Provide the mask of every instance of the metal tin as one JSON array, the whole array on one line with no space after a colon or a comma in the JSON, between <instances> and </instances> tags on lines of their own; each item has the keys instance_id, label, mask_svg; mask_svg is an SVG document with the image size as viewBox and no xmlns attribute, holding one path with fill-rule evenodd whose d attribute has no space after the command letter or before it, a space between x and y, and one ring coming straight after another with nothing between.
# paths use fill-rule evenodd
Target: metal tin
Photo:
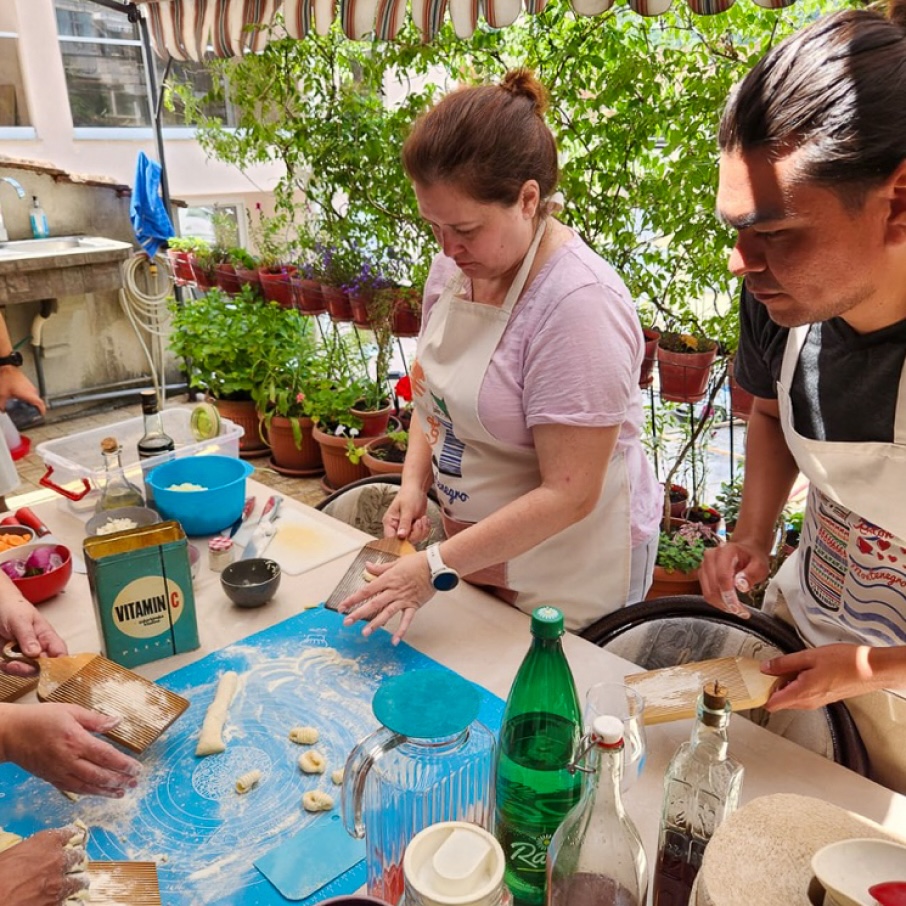
<instances>
[{"instance_id":1,"label":"metal tin","mask_svg":"<svg viewBox=\"0 0 906 906\"><path fill-rule=\"evenodd\" d=\"M83 544L89 583L106 656L122 666L132 667L200 647L186 535L177 521L170 521L87 539Z\"/></svg>"}]
</instances>

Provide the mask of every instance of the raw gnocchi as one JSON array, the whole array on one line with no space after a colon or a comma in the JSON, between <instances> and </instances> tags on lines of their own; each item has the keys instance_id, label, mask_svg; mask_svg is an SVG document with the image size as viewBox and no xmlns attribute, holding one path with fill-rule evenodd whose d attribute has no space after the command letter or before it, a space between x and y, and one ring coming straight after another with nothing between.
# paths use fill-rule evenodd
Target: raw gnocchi
<instances>
[{"instance_id":1,"label":"raw gnocchi","mask_svg":"<svg viewBox=\"0 0 906 906\"><path fill-rule=\"evenodd\" d=\"M304 793L302 799L302 805L305 810L311 812L328 811L334 808L334 798L329 794L320 790L312 790Z\"/></svg>"},{"instance_id":2,"label":"raw gnocchi","mask_svg":"<svg viewBox=\"0 0 906 906\"><path fill-rule=\"evenodd\" d=\"M309 726L298 726L293 728L289 732L289 739L293 742L302 745L311 745L319 741L319 732L316 728Z\"/></svg>"},{"instance_id":3,"label":"raw gnocchi","mask_svg":"<svg viewBox=\"0 0 906 906\"><path fill-rule=\"evenodd\" d=\"M314 773L321 774L325 772L327 764L325 756L317 750L312 749L303 753L298 760L299 768L305 773Z\"/></svg>"},{"instance_id":4,"label":"raw gnocchi","mask_svg":"<svg viewBox=\"0 0 906 906\"><path fill-rule=\"evenodd\" d=\"M344 768L334 770L331 774L331 779L334 784L339 786L343 784L344 778Z\"/></svg>"},{"instance_id":5,"label":"raw gnocchi","mask_svg":"<svg viewBox=\"0 0 906 906\"><path fill-rule=\"evenodd\" d=\"M249 771L237 778L235 785L237 793L244 794L248 792L259 783L262 777L262 771L256 769Z\"/></svg>"}]
</instances>

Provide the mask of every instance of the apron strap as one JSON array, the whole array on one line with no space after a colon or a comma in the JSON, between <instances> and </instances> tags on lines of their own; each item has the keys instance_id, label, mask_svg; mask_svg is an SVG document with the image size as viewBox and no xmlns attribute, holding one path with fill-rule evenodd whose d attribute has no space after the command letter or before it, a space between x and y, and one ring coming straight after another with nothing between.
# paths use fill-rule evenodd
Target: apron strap
<instances>
[{"instance_id":1,"label":"apron strap","mask_svg":"<svg viewBox=\"0 0 906 906\"><path fill-rule=\"evenodd\" d=\"M531 244L515 277L508 290L500 310L510 315L524 288L530 271L535 259L539 245L548 227L548 217L544 216L536 230Z\"/></svg>"}]
</instances>

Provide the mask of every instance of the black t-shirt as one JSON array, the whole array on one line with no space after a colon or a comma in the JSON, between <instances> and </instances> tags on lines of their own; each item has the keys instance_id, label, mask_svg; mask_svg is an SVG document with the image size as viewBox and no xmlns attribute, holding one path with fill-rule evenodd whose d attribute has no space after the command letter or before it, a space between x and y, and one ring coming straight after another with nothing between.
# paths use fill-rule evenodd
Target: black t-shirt
<instances>
[{"instance_id":1,"label":"black t-shirt","mask_svg":"<svg viewBox=\"0 0 906 906\"><path fill-rule=\"evenodd\" d=\"M868 334L858 334L841 318L833 318L828 321L812 324L802 349L790 391L796 431L807 438L833 442L893 442L894 423L898 389L906 355L906 320ZM734 366L735 377L742 387L759 397L775 399L788 330L772 322L765 307L743 290L740 306L740 343Z\"/></svg>"}]
</instances>

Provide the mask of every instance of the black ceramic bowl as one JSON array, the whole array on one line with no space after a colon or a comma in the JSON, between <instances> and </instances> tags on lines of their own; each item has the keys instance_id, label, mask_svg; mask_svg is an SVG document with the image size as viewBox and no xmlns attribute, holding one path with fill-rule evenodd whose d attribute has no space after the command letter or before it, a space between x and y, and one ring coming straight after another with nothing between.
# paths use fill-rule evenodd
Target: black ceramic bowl
<instances>
[{"instance_id":1,"label":"black ceramic bowl","mask_svg":"<svg viewBox=\"0 0 906 906\"><path fill-rule=\"evenodd\" d=\"M221 585L227 595L237 606L249 608L261 606L270 601L278 589L281 578L281 570L279 564L272 560L261 558L251 558L237 561L227 566L221 574Z\"/></svg>"}]
</instances>

